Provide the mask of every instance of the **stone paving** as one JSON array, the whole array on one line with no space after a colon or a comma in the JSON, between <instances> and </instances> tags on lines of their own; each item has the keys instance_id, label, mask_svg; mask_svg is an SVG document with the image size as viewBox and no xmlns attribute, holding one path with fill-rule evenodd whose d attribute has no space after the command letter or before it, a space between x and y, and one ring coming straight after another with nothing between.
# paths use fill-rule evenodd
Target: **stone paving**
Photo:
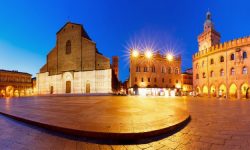
<instances>
[{"instance_id":1,"label":"stone paving","mask_svg":"<svg viewBox=\"0 0 250 150\"><path fill-rule=\"evenodd\" d=\"M183 109L184 104L178 103L167 103L161 99L147 98L148 97L141 98L129 96L128 97L114 96L72 96L62 97L64 96L50 97L30 97L22 98L4 99L0 100L0 113L7 114L27 122L40 126L45 127L62 132L87 137L92 137L106 139L121 139L129 140L155 136L174 130L184 124L189 119L189 113Z\"/></svg>"},{"instance_id":2,"label":"stone paving","mask_svg":"<svg viewBox=\"0 0 250 150\"><path fill-rule=\"evenodd\" d=\"M171 135L163 135L153 138L146 139L144 140L125 143L119 143L111 141L95 140L73 136L69 136L37 127L13 120L4 116L0 115L0 149L53 149L57 150L66 149L113 150L137 150L141 149L150 150L159 149L166 150L170 149L185 150L187 149L198 150L202 149L207 150L216 150L250 149L250 100L223 100L203 98L184 98L173 98L169 99L157 98L156 99L168 102L173 104L177 103L186 104L182 107L186 107L189 111L192 117L192 119L189 124L178 132L174 133Z\"/></svg>"}]
</instances>

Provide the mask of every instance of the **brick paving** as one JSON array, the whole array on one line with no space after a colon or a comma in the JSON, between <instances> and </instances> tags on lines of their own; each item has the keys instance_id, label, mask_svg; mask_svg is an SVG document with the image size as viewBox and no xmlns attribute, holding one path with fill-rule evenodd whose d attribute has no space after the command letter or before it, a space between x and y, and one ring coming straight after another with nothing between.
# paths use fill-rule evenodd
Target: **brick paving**
<instances>
[{"instance_id":1,"label":"brick paving","mask_svg":"<svg viewBox=\"0 0 250 150\"><path fill-rule=\"evenodd\" d=\"M166 150L170 149L185 150L187 149L198 150L202 149L207 150L228 150L249 149L250 145L250 101L246 100L222 100L203 98L184 98L167 99L157 98L157 100L165 101L174 105L178 103L186 104L182 107L186 107L189 111L192 117L192 119L189 124L178 132L168 135L163 135L156 137L130 143L120 143L109 141L98 140L66 135L37 127L13 120L4 116L0 115L0 149L59 149L57 150L66 149L79 149L110 150L114 149L121 150L138 150L142 149L147 150L153 149Z\"/></svg>"}]
</instances>

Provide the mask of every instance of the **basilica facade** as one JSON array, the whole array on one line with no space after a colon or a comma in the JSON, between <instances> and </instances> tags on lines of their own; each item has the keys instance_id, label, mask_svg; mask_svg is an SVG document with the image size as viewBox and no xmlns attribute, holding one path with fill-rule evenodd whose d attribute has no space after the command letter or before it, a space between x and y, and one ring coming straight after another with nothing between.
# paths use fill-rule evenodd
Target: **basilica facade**
<instances>
[{"instance_id":1,"label":"basilica facade","mask_svg":"<svg viewBox=\"0 0 250 150\"><path fill-rule=\"evenodd\" d=\"M37 75L37 79L36 84L38 94L53 94L76 93L112 93L112 71L109 58L105 57L98 51L96 47L96 43L92 40L84 29L82 25L74 23L68 22L57 32L56 37L56 43L54 47L48 54L46 64L42 67Z\"/></svg>"},{"instance_id":2,"label":"basilica facade","mask_svg":"<svg viewBox=\"0 0 250 150\"><path fill-rule=\"evenodd\" d=\"M193 83L194 89L198 95L214 97L237 98L248 98L250 90L249 89L250 80L249 69L250 59L248 55L250 54L250 37L245 37L236 39L223 43L220 42L220 33L216 31L213 23L211 18L211 14L209 11L206 15L206 20L204 24L204 31L198 37L199 51L193 55Z\"/></svg>"}]
</instances>

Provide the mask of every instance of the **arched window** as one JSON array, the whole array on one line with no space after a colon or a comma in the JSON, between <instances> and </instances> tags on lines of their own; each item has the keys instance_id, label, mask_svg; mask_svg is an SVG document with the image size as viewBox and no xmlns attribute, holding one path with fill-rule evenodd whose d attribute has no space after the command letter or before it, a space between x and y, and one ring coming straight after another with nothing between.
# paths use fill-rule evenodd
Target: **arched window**
<instances>
[{"instance_id":1,"label":"arched window","mask_svg":"<svg viewBox=\"0 0 250 150\"><path fill-rule=\"evenodd\" d=\"M235 75L235 69L233 68L231 68L231 75Z\"/></svg>"},{"instance_id":2,"label":"arched window","mask_svg":"<svg viewBox=\"0 0 250 150\"><path fill-rule=\"evenodd\" d=\"M147 67L144 67L144 72L147 72Z\"/></svg>"},{"instance_id":3,"label":"arched window","mask_svg":"<svg viewBox=\"0 0 250 150\"><path fill-rule=\"evenodd\" d=\"M214 64L214 59L211 59L210 62L211 65Z\"/></svg>"},{"instance_id":4,"label":"arched window","mask_svg":"<svg viewBox=\"0 0 250 150\"><path fill-rule=\"evenodd\" d=\"M162 67L162 73L163 73L167 72L165 71L165 67Z\"/></svg>"},{"instance_id":5,"label":"arched window","mask_svg":"<svg viewBox=\"0 0 250 150\"><path fill-rule=\"evenodd\" d=\"M140 67L138 66L136 66L136 72L140 72Z\"/></svg>"},{"instance_id":6,"label":"arched window","mask_svg":"<svg viewBox=\"0 0 250 150\"><path fill-rule=\"evenodd\" d=\"M210 73L210 77L214 77L214 71L211 71Z\"/></svg>"},{"instance_id":7,"label":"arched window","mask_svg":"<svg viewBox=\"0 0 250 150\"><path fill-rule=\"evenodd\" d=\"M179 74L179 69L177 67L175 70L175 74Z\"/></svg>"},{"instance_id":8,"label":"arched window","mask_svg":"<svg viewBox=\"0 0 250 150\"><path fill-rule=\"evenodd\" d=\"M199 74L196 74L196 79L199 79Z\"/></svg>"},{"instance_id":9,"label":"arched window","mask_svg":"<svg viewBox=\"0 0 250 150\"><path fill-rule=\"evenodd\" d=\"M155 72L155 66L152 66L152 72Z\"/></svg>"},{"instance_id":10,"label":"arched window","mask_svg":"<svg viewBox=\"0 0 250 150\"><path fill-rule=\"evenodd\" d=\"M171 74L172 73L171 69L172 70L170 66L168 69L168 73Z\"/></svg>"},{"instance_id":11,"label":"arched window","mask_svg":"<svg viewBox=\"0 0 250 150\"><path fill-rule=\"evenodd\" d=\"M242 70L242 74L247 74L247 67L245 65Z\"/></svg>"},{"instance_id":12,"label":"arched window","mask_svg":"<svg viewBox=\"0 0 250 150\"><path fill-rule=\"evenodd\" d=\"M224 70L222 68L220 71L220 76L224 76Z\"/></svg>"},{"instance_id":13,"label":"arched window","mask_svg":"<svg viewBox=\"0 0 250 150\"><path fill-rule=\"evenodd\" d=\"M144 82L144 80L145 79L141 78L141 82Z\"/></svg>"},{"instance_id":14,"label":"arched window","mask_svg":"<svg viewBox=\"0 0 250 150\"><path fill-rule=\"evenodd\" d=\"M71 52L71 41L69 39L66 43L66 54L70 54Z\"/></svg>"},{"instance_id":15,"label":"arched window","mask_svg":"<svg viewBox=\"0 0 250 150\"><path fill-rule=\"evenodd\" d=\"M235 55L233 54L231 54L230 60L235 60Z\"/></svg>"},{"instance_id":16,"label":"arched window","mask_svg":"<svg viewBox=\"0 0 250 150\"><path fill-rule=\"evenodd\" d=\"M243 59L246 59L247 57L247 52L245 50L243 53Z\"/></svg>"},{"instance_id":17,"label":"arched window","mask_svg":"<svg viewBox=\"0 0 250 150\"><path fill-rule=\"evenodd\" d=\"M197 62L196 64L196 68L199 68L199 64Z\"/></svg>"},{"instance_id":18,"label":"arched window","mask_svg":"<svg viewBox=\"0 0 250 150\"><path fill-rule=\"evenodd\" d=\"M222 55L220 58L220 62L224 62L224 57Z\"/></svg>"},{"instance_id":19,"label":"arched window","mask_svg":"<svg viewBox=\"0 0 250 150\"><path fill-rule=\"evenodd\" d=\"M204 71L202 75L204 79L205 77L206 79L206 75Z\"/></svg>"},{"instance_id":20,"label":"arched window","mask_svg":"<svg viewBox=\"0 0 250 150\"><path fill-rule=\"evenodd\" d=\"M202 61L202 67L204 67L204 61Z\"/></svg>"}]
</instances>

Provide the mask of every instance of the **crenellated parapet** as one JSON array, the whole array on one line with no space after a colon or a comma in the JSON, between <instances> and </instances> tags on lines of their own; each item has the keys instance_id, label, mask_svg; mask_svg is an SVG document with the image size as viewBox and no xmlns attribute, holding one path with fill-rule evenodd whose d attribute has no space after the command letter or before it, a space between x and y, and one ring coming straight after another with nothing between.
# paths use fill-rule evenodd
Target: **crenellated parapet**
<instances>
[{"instance_id":1,"label":"crenellated parapet","mask_svg":"<svg viewBox=\"0 0 250 150\"><path fill-rule=\"evenodd\" d=\"M209 55L215 53L227 50L248 45L250 45L250 36L246 36L248 37L244 37L228 41L223 43L217 44L206 49L198 52L193 55L193 60L201 57Z\"/></svg>"}]
</instances>

